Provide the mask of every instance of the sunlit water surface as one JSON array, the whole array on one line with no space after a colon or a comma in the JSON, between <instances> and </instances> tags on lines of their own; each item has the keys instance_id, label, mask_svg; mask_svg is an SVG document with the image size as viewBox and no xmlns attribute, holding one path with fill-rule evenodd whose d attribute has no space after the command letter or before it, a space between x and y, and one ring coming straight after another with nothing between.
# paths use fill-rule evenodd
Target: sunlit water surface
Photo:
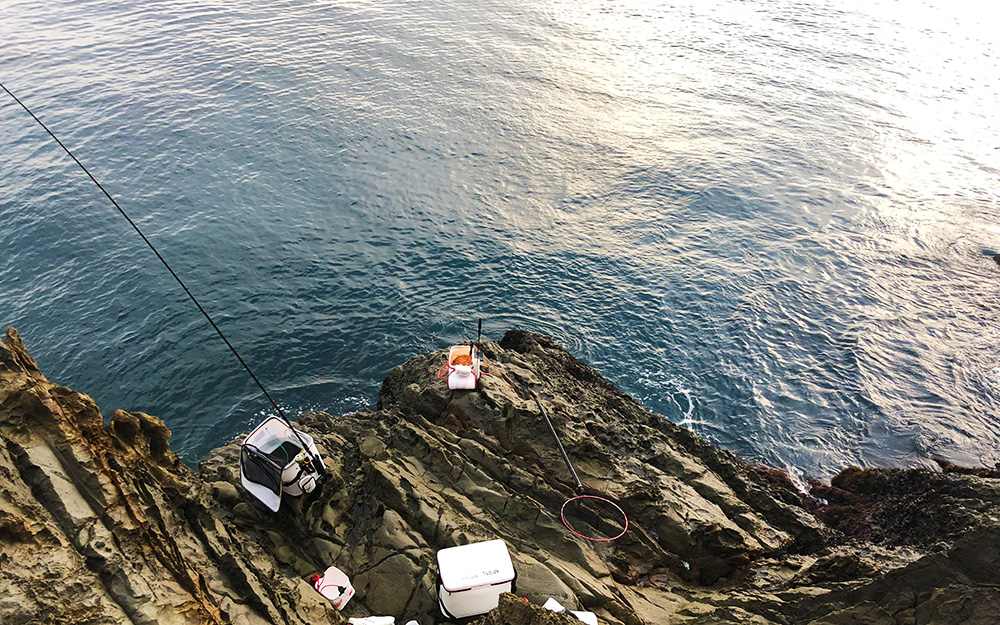
<instances>
[{"instance_id":1,"label":"sunlit water surface","mask_svg":"<svg viewBox=\"0 0 1000 625\"><path fill-rule=\"evenodd\" d=\"M976 466L1000 461L1000 269L990 257L999 250L1000 150L1000 15L979 3L869 0L616 2L533 0L199 2L72 1L0 3L0 80L38 113L133 216L288 410L321 409L341 413L372 405L385 373L412 355L472 337L481 315L490 339L515 326L550 334L649 408L749 457L825 477L847 464L926 466L934 456ZM251 381L151 253L93 185L4 93L0 115L0 322L17 327L50 378L92 395L104 409L142 410L164 417L174 432L173 446L191 463L256 422L268 407Z\"/></svg>"}]
</instances>

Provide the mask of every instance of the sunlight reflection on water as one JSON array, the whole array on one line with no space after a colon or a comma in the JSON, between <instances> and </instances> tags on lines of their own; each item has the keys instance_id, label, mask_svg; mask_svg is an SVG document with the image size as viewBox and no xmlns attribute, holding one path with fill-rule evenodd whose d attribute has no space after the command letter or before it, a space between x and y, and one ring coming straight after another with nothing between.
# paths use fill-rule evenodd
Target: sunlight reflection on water
<instances>
[{"instance_id":1,"label":"sunlight reflection on water","mask_svg":"<svg viewBox=\"0 0 1000 625\"><path fill-rule=\"evenodd\" d=\"M372 403L388 369L417 353L470 337L476 316L486 316L490 339L511 326L547 332L652 409L724 445L765 462L826 476L846 464L925 464L932 455L974 465L999 461L997 285L999 133L996 9L954 2L901 7L897 2L565 2L286 2L257 6L184 2L8 4L1 21L3 82L25 98L125 204L289 409L353 410ZM165 417L175 433L174 446L191 462L258 419L260 398L171 282L98 196L17 109L0 105L0 147L3 151L0 246L3 322L17 327L51 378L93 395L104 409L140 409Z\"/></svg>"}]
</instances>

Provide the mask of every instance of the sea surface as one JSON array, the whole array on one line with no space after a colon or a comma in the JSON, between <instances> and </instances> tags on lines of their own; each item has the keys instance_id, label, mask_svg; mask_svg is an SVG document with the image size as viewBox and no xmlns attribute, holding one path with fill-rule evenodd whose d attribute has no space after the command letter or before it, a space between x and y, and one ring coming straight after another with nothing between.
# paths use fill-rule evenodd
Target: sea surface
<instances>
[{"instance_id":1,"label":"sea surface","mask_svg":"<svg viewBox=\"0 0 1000 625\"><path fill-rule=\"evenodd\" d=\"M804 475L828 477L845 465L929 466L935 456L976 467L1000 462L1000 268L992 258L1000 242L1000 8L966 0L674 0L288 0L272 1L0 0L0 81L19 96L83 161L155 244L286 410L342 413L372 406L386 372L414 355L474 337L480 316L489 340L514 327L547 333L657 413L749 458ZM5 93L0 92L0 323L15 326L50 379L92 395L107 414L118 408L159 414L174 432L173 447L191 464L269 414L269 404L182 290L92 182Z\"/></svg>"}]
</instances>

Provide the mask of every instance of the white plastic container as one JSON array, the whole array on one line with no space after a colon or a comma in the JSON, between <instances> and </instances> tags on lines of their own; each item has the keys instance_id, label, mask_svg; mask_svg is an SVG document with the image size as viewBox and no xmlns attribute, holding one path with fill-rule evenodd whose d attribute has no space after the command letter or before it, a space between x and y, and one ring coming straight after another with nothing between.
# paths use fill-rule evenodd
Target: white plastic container
<instances>
[{"instance_id":1,"label":"white plastic container","mask_svg":"<svg viewBox=\"0 0 1000 625\"><path fill-rule=\"evenodd\" d=\"M480 372L482 357L476 350L474 346L460 345L450 347L448 361L448 376L447 380L448 388L452 390L473 390L477 388ZM456 359L460 356L466 356L472 364L456 364Z\"/></svg>"},{"instance_id":2,"label":"white plastic container","mask_svg":"<svg viewBox=\"0 0 1000 625\"><path fill-rule=\"evenodd\" d=\"M516 573L507 546L503 540L499 539L443 549L437 552L439 606L445 618L458 619L484 614L497 607L501 592L515 592Z\"/></svg>"},{"instance_id":3,"label":"white plastic container","mask_svg":"<svg viewBox=\"0 0 1000 625\"><path fill-rule=\"evenodd\" d=\"M331 566L325 572L323 576L319 577L313 581L314 588L325 598L331 602L334 608L340 611L355 594L355 590L346 574L336 567Z\"/></svg>"}]
</instances>

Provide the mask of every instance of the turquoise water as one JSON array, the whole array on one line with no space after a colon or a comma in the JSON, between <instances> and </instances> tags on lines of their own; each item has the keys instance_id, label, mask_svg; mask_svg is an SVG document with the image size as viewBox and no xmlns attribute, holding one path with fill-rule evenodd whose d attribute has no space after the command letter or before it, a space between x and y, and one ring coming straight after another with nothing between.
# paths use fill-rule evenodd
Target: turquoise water
<instances>
[{"instance_id":1,"label":"turquoise water","mask_svg":"<svg viewBox=\"0 0 1000 625\"><path fill-rule=\"evenodd\" d=\"M285 408L345 412L372 405L387 370L415 354L473 337L478 316L492 339L513 326L548 333L648 407L740 453L802 473L827 476L846 464L924 466L933 455L972 465L1000 462L1000 269L990 257L1000 249L999 13L970 2L756 1L615 2L539 0L214 3L93 1L0 4L0 81L22 98L76 153L148 234ZM93 396L107 413L121 407L161 415L174 431L173 445L190 463L259 420L269 407L233 357L151 253L87 178L11 100L0 104L0 323L16 326L50 378Z\"/></svg>"}]
</instances>

